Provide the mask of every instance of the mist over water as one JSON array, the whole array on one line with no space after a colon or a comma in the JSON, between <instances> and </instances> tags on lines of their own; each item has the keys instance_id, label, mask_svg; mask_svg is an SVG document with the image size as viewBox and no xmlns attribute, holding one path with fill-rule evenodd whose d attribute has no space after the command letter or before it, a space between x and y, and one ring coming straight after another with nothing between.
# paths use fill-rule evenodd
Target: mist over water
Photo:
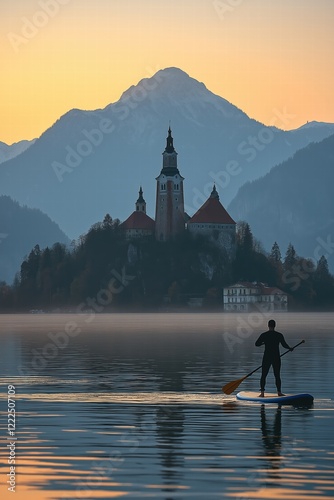
<instances>
[{"instance_id":1,"label":"mist over water","mask_svg":"<svg viewBox=\"0 0 334 500\"><path fill-rule=\"evenodd\" d=\"M16 387L17 487L16 498L53 499L76 498L80 499L117 498L124 495L128 498L266 498L315 499L334 496L334 443L332 437L334 410L332 383L334 374L333 362L334 356L333 314L276 314L277 330L282 332L290 346L306 339L304 344L282 358L282 388L285 393L309 392L315 397L314 407L308 409L237 401L234 394L227 396L221 392L222 385L245 375L261 364L263 350L253 345L270 318L259 314L194 314L177 314L57 315L2 315L0 331L1 423L1 477L0 498L11 498L6 486L7 462L7 388L10 383ZM239 390L259 390L260 371L241 383ZM275 392L274 378L271 371L267 379L267 391Z\"/></svg>"}]
</instances>

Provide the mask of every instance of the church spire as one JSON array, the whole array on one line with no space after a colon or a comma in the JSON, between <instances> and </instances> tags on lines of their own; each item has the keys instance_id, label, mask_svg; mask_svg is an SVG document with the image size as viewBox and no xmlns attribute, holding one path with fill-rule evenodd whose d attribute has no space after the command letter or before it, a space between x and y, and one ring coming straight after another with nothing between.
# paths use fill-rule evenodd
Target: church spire
<instances>
[{"instance_id":1,"label":"church spire","mask_svg":"<svg viewBox=\"0 0 334 500\"><path fill-rule=\"evenodd\" d=\"M136 203L136 211L144 212L146 215L146 203L143 197L143 191L141 186L140 185L139 195L138 199Z\"/></svg>"},{"instance_id":2,"label":"church spire","mask_svg":"<svg viewBox=\"0 0 334 500\"><path fill-rule=\"evenodd\" d=\"M167 142L165 150L166 153L171 153L175 152L175 150L173 144L173 140L172 133L170 125L169 126L168 133Z\"/></svg>"},{"instance_id":3,"label":"church spire","mask_svg":"<svg viewBox=\"0 0 334 500\"><path fill-rule=\"evenodd\" d=\"M211 193L210 198L217 198L219 201L219 195L216 189L216 187L214 183L213 189Z\"/></svg>"},{"instance_id":4,"label":"church spire","mask_svg":"<svg viewBox=\"0 0 334 500\"><path fill-rule=\"evenodd\" d=\"M166 147L163 153L163 165L160 174L157 178L156 211L155 229L156 239L160 241L166 241L173 238L177 235L185 231L185 215L184 211L183 178L180 174L177 164L177 153L174 148L171 128L169 125L168 134Z\"/></svg>"},{"instance_id":5,"label":"church spire","mask_svg":"<svg viewBox=\"0 0 334 500\"><path fill-rule=\"evenodd\" d=\"M179 174L177 163L177 153L174 147L172 133L170 125L168 131L168 136L166 140L166 147L163 153L163 167L162 172L166 175L172 175Z\"/></svg>"}]
</instances>

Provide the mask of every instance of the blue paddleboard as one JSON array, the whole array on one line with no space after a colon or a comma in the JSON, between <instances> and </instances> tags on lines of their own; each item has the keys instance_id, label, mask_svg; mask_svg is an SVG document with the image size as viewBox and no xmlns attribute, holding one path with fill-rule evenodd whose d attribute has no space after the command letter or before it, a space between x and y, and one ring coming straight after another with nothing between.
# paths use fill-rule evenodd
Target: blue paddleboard
<instances>
[{"instance_id":1,"label":"blue paddleboard","mask_svg":"<svg viewBox=\"0 0 334 500\"><path fill-rule=\"evenodd\" d=\"M255 402L264 403L275 403L287 405L312 405L314 399L312 395L304 393L280 396L274 393L265 393L265 397L259 397L259 392L242 391L242 392L237 393L236 398L239 400Z\"/></svg>"}]
</instances>

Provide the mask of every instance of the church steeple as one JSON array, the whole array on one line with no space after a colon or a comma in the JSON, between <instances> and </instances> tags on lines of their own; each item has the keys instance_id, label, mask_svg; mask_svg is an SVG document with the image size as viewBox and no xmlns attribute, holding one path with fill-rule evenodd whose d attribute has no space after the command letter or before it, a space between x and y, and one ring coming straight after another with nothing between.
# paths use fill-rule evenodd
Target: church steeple
<instances>
[{"instance_id":1,"label":"church steeple","mask_svg":"<svg viewBox=\"0 0 334 500\"><path fill-rule=\"evenodd\" d=\"M219 195L216 189L216 187L214 183L213 189L211 193L210 198L217 198L219 201Z\"/></svg>"},{"instance_id":2,"label":"church steeple","mask_svg":"<svg viewBox=\"0 0 334 500\"><path fill-rule=\"evenodd\" d=\"M143 191L141 185L140 187L138 200L136 202L136 211L138 211L142 212L146 214L146 203L143 197Z\"/></svg>"},{"instance_id":3,"label":"church steeple","mask_svg":"<svg viewBox=\"0 0 334 500\"><path fill-rule=\"evenodd\" d=\"M171 128L169 125L166 147L163 153L163 166L161 170L160 175L156 178L157 182L156 209L156 224L155 228L156 238L160 241L166 241L173 238L185 230L184 198L183 191L183 182L184 178L181 176L177 166L177 153L174 148Z\"/></svg>"},{"instance_id":4,"label":"church steeple","mask_svg":"<svg viewBox=\"0 0 334 500\"><path fill-rule=\"evenodd\" d=\"M170 126L169 127L168 131L167 144L164 152L171 153L175 152L174 146L173 145L173 141L172 132Z\"/></svg>"},{"instance_id":5,"label":"church steeple","mask_svg":"<svg viewBox=\"0 0 334 500\"><path fill-rule=\"evenodd\" d=\"M166 175L174 175L179 174L177 163L177 153L174 148L173 141L172 133L170 125L168 131L168 136L166 140L166 147L163 153L163 167L162 172Z\"/></svg>"}]
</instances>

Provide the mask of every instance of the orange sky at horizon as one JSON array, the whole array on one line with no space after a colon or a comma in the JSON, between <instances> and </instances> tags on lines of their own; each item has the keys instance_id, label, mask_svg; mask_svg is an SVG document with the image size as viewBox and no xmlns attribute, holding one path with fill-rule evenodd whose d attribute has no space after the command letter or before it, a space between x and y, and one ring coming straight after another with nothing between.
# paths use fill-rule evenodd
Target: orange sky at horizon
<instances>
[{"instance_id":1,"label":"orange sky at horizon","mask_svg":"<svg viewBox=\"0 0 334 500\"><path fill-rule=\"evenodd\" d=\"M116 101L127 88L160 69L172 66L178 67L205 84L211 91L223 97L257 120L269 125L278 113L287 113L291 118L284 123L276 123L280 128L294 129L311 120L334 122L334 106L332 95L334 80L334 59L331 54L334 43L334 2L328 0L282 0L278 2L266 0L171 0L167 2L157 0L31 0L6 0L0 3L0 52L2 73L0 99L1 119L0 140L9 144L20 140L37 138L61 116L71 109L98 109Z\"/></svg>"}]
</instances>

